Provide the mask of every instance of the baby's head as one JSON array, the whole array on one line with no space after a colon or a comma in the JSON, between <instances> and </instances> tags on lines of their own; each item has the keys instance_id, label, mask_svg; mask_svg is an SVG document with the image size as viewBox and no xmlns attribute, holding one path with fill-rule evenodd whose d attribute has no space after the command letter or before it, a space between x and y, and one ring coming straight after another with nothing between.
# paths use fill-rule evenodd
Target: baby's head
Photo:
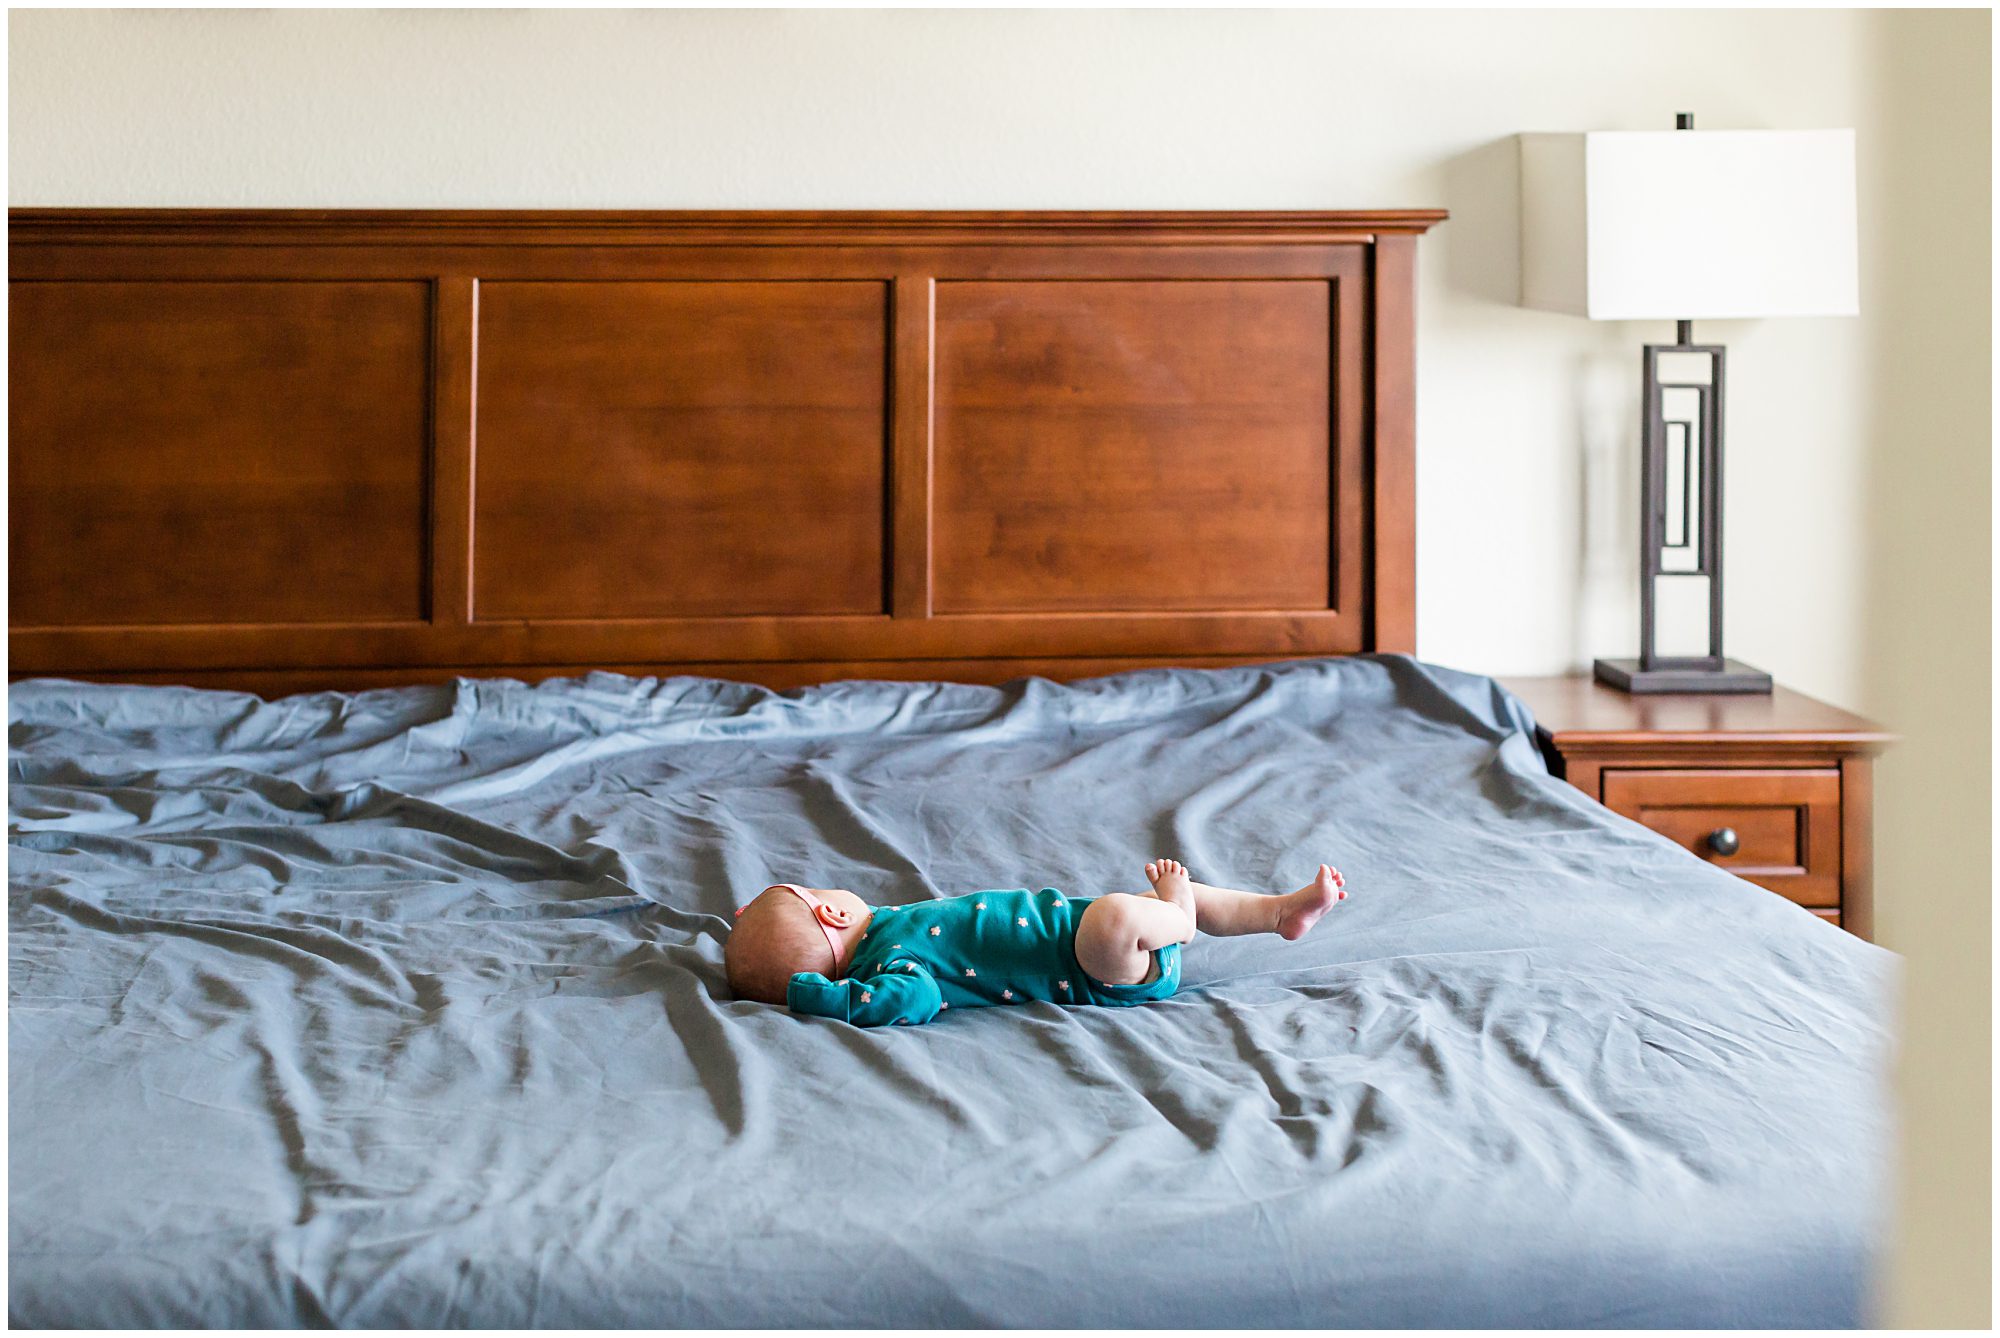
<instances>
[{"instance_id":1,"label":"baby's head","mask_svg":"<svg viewBox=\"0 0 2000 1338\"><path fill-rule=\"evenodd\" d=\"M728 982L737 998L775 1004L785 1004L791 976L806 971L837 979L843 961L852 956L846 945L850 933L868 920L869 906L853 893L842 889L813 889L774 884L741 910L723 948Z\"/></svg>"}]
</instances>

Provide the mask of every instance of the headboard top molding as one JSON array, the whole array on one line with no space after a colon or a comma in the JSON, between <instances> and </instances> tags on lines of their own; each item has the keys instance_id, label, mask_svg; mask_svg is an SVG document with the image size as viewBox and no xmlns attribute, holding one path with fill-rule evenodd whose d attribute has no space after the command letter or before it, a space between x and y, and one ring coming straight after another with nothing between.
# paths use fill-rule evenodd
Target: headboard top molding
<instances>
[{"instance_id":1,"label":"headboard top molding","mask_svg":"<svg viewBox=\"0 0 2000 1338\"><path fill-rule=\"evenodd\" d=\"M256 244L393 246L406 244L544 246L774 245L789 246L1039 244L1136 239L1152 244L1338 243L1371 241L1378 235L1419 235L1446 218L1444 210L1310 211L910 211L494 210L122 209L10 208L10 245Z\"/></svg>"},{"instance_id":2,"label":"headboard top molding","mask_svg":"<svg viewBox=\"0 0 2000 1338\"><path fill-rule=\"evenodd\" d=\"M1415 249L1443 211L789 211L757 212L12 209L10 216L10 672L296 690L492 674L696 671L787 683L856 676L986 679L1415 648Z\"/></svg>"}]
</instances>

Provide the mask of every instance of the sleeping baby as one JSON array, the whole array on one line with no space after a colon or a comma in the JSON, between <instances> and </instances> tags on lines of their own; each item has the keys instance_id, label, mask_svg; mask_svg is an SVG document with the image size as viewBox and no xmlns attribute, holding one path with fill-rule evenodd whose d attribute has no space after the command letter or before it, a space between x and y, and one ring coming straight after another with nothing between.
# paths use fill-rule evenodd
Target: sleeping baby
<instances>
[{"instance_id":1,"label":"sleeping baby","mask_svg":"<svg viewBox=\"0 0 2000 1338\"><path fill-rule=\"evenodd\" d=\"M1152 892L1075 899L1055 889L987 891L905 906L871 907L850 891L774 884L743 908L724 948L728 981L737 996L865 1026L926 1023L948 1008L1044 1001L1061 1004L1131 1005L1169 997L1180 985L1180 947L1200 932L1225 937L1271 932L1291 941L1303 937L1346 892L1342 874L1322 864L1313 883L1294 892L1274 895L1213 887L1194 881L1179 862L1162 858L1144 867Z\"/></svg>"}]
</instances>

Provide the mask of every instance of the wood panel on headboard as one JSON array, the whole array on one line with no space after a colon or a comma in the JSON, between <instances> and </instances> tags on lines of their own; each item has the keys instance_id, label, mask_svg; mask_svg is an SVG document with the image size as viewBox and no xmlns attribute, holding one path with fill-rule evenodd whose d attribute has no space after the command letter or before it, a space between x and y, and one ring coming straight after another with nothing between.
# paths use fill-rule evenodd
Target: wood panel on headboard
<instances>
[{"instance_id":1,"label":"wood panel on headboard","mask_svg":"<svg viewBox=\"0 0 2000 1338\"><path fill-rule=\"evenodd\" d=\"M1001 678L1414 648L1414 246L1443 213L582 213L14 210L10 212L11 672L290 689L499 674L533 677L597 667L718 673L784 684L834 676Z\"/></svg>"}]
</instances>

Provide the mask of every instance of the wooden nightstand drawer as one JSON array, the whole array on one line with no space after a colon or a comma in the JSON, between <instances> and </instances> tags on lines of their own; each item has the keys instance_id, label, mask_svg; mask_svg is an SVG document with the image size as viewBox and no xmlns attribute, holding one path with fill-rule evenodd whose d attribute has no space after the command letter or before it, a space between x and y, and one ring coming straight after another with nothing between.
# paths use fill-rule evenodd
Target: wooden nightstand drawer
<instances>
[{"instance_id":1,"label":"wooden nightstand drawer","mask_svg":"<svg viewBox=\"0 0 2000 1338\"><path fill-rule=\"evenodd\" d=\"M1841 773L1834 769L1695 769L1681 770L1605 768L1600 799L1608 807L1643 824L1715 864L1805 906L1831 908L1841 905Z\"/></svg>"},{"instance_id":2,"label":"wooden nightstand drawer","mask_svg":"<svg viewBox=\"0 0 2000 1338\"><path fill-rule=\"evenodd\" d=\"M1507 680L1536 717L1538 741L1553 773L1607 806L1641 822L1714 863L1803 905L1822 918L1865 938L1872 934L1874 919L1871 873L1872 759L1893 738L1871 722L1779 686L1769 695L1627 694L1581 677ZM1736 836L1736 849L1725 857L1710 845L1711 835L1726 827Z\"/></svg>"}]
</instances>

